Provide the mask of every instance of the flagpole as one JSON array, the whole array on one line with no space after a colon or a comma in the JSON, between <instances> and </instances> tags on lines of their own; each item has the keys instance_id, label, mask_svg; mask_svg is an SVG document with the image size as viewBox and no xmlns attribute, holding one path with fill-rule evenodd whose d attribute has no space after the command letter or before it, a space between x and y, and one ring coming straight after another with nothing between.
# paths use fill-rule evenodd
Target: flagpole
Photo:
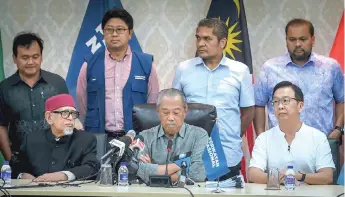
<instances>
[{"instance_id":1,"label":"flagpole","mask_svg":"<svg viewBox=\"0 0 345 197\"><path fill-rule=\"evenodd\" d=\"M224 190L220 189L219 184L220 180L219 182L220 177L218 177L217 181L217 185L216 189L211 192L214 193L221 193L226 192Z\"/></svg>"}]
</instances>

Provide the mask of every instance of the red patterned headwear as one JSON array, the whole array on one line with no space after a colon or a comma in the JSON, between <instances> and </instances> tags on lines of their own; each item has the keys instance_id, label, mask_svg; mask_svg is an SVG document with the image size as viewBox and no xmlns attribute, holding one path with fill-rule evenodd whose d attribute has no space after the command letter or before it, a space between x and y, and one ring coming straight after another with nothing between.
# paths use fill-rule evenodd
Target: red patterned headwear
<instances>
[{"instance_id":1,"label":"red patterned headwear","mask_svg":"<svg viewBox=\"0 0 345 197\"><path fill-rule=\"evenodd\" d=\"M47 99L45 105L45 110L48 111L52 111L59 108L68 106L73 107L75 108L75 104L73 98L73 97L68 94L58 94L60 95L53 96Z\"/></svg>"}]
</instances>

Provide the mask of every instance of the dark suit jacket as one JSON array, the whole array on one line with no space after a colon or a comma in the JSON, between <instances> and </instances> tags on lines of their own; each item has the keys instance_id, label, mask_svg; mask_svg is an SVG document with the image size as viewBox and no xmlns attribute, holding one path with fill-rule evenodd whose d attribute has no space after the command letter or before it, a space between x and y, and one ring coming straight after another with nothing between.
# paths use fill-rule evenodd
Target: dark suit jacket
<instances>
[{"instance_id":1,"label":"dark suit jacket","mask_svg":"<svg viewBox=\"0 0 345 197\"><path fill-rule=\"evenodd\" d=\"M19 173L29 173L36 177L46 173L49 173L61 171L69 171L73 173L77 179L89 176L96 173L100 169L100 164L96 157L97 150L96 149L97 142L95 136L91 133L75 130L72 135L61 137L63 138L58 139L53 135L51 129L46 129L48 130L28 133L20 148L20 152L18 156L19 160L18 162L11 162L13 171L12 175L13 179L17 177Z\"/></svg>"}]
</instances>

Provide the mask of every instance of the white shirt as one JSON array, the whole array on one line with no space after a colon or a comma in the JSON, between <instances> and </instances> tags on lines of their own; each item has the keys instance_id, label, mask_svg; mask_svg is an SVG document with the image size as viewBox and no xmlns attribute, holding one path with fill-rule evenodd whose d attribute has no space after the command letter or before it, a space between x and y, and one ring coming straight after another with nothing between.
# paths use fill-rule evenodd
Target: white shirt
<instances>
[{"instance_id":1,"label":"white shirt","mask_svg":"<svg viewBox=\"0 0 345 197\"><path fill-rule=\"evenodd\" d=\"M290 152L288 149L288 144L285 138L285 133L280 130L279 125L259 135L255 142L255 145L252 154L252 156L249 167L255 167L264 171L268 168L275 168L282 169L287 168L288 165L293 165L294 171L299 171L305 173L314 173L323 168L335 168L329 143L325 134L318 130L303 123L300 129L296 134L290 146Z\"/></svg>"}]
</instances>

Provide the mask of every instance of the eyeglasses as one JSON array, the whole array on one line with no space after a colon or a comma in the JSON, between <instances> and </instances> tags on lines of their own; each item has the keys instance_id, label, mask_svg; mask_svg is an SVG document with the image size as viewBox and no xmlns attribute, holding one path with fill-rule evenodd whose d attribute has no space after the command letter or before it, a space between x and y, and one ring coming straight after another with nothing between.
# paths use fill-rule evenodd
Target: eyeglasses
<instances>
[{"instance_id":1,"label":"eyeglasses","mask_svg":"<svg viewBox=\"0 0 345 197\"><path fill-rule=\"evenodd\" d=\"M110 35L114 33L115 32L118 34L123 34L126 30L130 30L129 29L121 28L115 28L117 29L111 28L105 28L104 31L106 34L110 34Z\"/></svg>"},{"instance_id":2,"label":"eyeglasses","mask_svg":"<svg viewBox=\"0 0 345 197\"><path fill-rule=\"evenodd\" d=\"M71 114L73 119L77 119L79 116L79 112L77 111L52 111L52 113L60 114L62 118L63 118L67 119Z\"/></svg>"},{"instance_id":3,"label":"eyeglasses","mask_svg":"<svg viewBox=\"0 0 345 197\"><path fill-rule=\"evenodd\" d=\"M281 103L284 105L288 105L290 103L291 99L298 101L296 102L300 101L295 98L285 97L281 98L283 99L273 99L272 101L272 105L274 106L278 106L280 102Z\"/></svg>"}]
</instances>

